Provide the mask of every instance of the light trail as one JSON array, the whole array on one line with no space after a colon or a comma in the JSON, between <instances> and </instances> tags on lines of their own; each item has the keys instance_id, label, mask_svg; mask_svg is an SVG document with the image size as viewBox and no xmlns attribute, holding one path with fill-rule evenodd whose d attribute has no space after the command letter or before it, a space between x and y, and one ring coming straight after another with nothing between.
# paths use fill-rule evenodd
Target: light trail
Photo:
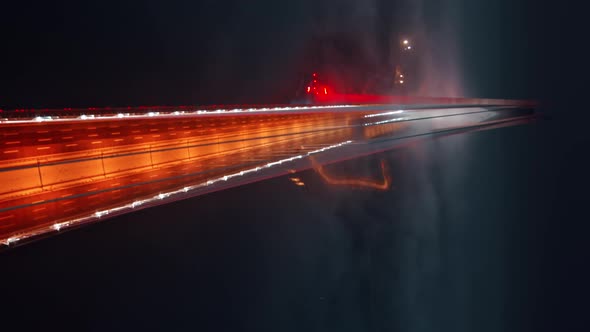
<instances>
[{"instance_id":1,"label":"light trail","mask_svg":"<svg viewBox=\"0 0 590 332\"><path fill-rule=\"evenodd\" d=\"M240 108L232 109L202 110L163 112L149 112L146 114L120 113L112 115L107 115L83 114L79 116L40 116L30 119L0 119L0 123L27 124L43 122L66 121L77 121L82 120L87 121L123 119L146 119L156 117L182 117L198 115L201 116L233 114L271 113L276 112L305 111L327 109L354 108L360 105L344 105L330 105L308 106L287 106L268 108L264 107L260 108L254 108L242 109Z\"/></svg>"},{"instance_id":2,"label":"light trail","mask_svg":"<svg viewBox=\"0 0 590 332\"><path fill-rule=\"evenodd\" d=\"M394 111L382 113L370 114L364 115L364 118L370 118L374 117L383 116L391 115L400 114L404 112L403 110L397 110L399 111Z\"/></svg>"},{"instance_id":3,"label":"light trail","mask_svg":"<svg viewBox=\"0 0 590 332\"><path fill-rule=\"evenodd\" d=\"M402 117L393 119L385 120L369 123L364 123L363 126L372 126L389 123L401 121L406 120L406 118L405 118Z\"/></svg>"}]
</instances>

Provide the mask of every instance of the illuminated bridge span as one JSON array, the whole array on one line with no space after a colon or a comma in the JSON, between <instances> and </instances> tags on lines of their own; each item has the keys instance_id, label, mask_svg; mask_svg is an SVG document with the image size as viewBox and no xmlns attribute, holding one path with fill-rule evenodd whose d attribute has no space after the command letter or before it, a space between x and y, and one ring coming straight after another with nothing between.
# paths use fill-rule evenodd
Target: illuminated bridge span
<instances>
[{"instance_id":1,"label":"illuminated bridge span","mask_svg":"<svg viewBox=\"0 0 590 332\"><path fill-rule=\"evenodd\" d=\"M3 246L18 244L24 240L58 232L64 229L135 210L234 186L311 167L310 155L315 165L344 159L390 147L395 143L425 135L516 124L533 118L532 103L498 100L458 100L420 99L410 103L405 104L296 106L218 109L210 108L175 107L140 109L68 109L64 112L53 110L23 110L0 113L0 241Z\"/></svg>"}]
</instances>

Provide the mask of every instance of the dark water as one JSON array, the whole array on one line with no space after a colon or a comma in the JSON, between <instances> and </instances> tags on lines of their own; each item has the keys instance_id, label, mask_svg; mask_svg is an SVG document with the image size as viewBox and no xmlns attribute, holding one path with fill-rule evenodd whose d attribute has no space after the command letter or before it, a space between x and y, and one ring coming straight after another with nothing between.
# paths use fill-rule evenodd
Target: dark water
<instances>
[{"instance_id":1,"label":"dark water","mask_svg":"<svg viewBox=\"0 0 590 332\"><path fill-rule=\"evenodd\" d=\"M555 122L548 122L428 140L409 147L328 167L336 176L380 176L379 161L388 162L394 188L384 191L328 185L314 170L296 174L307 186L298 188L287 176L142 211L0 253L2 322L37 327L100 331L125 330L287 331L499 331L586 330L588 247L586 243L589 218L583 213L588 200L588 162L582 157L589 149L584 139L558 136Z\"/></svg>"}]
</instances>

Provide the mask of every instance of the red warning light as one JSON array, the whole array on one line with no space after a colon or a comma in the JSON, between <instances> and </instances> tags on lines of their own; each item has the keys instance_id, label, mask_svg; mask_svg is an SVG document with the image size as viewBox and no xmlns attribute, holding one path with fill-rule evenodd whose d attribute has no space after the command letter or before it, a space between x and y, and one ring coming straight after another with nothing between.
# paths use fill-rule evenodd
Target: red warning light
<instances>
[{"instance_id":1,"label":"red warning light","mask_svg":"<svg viewBox=\"0 0 590 332\"><path fill-rule=\"evenodd\" d=\"M313 77L316 77L318 75L315 73L313 73Z\"/></svg>"}]
</instances>

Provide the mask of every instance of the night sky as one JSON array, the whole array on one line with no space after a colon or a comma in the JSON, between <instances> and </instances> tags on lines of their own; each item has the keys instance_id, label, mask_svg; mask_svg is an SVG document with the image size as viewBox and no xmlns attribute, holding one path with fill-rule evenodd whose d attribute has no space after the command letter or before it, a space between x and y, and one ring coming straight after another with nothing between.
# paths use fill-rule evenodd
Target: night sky
<instances>
[{"instance_id":1,"label":"night sky","mask_svg":"<svg viewBox=\"0 0 590 332\"><path fill-rule=\"evenodd\" d=\"M27 107L117 106L128 105L286 102L292 95L303 74L319 69L338 72L350 85L379 70L388 63L392 52L391 41L408 34L418 42L422 53L431 58L423 63L430 77L438 77L437 87L457 85L457 94L481 97L538 98L548 91L544 84L563 76L562 68L572 65L560 60L562 44L570 59L578 53L567 49L575 39L563 24L572 24L559 19L559 8L546 8L536 3L501 1L472 2L459 0L433 1L346 1L325 0L277 1L265 0L243 1L106 1L83 3L76 1L34 2L15 2L2 6L1 16L2 62L0 66L0 106L4 108ZM443 88L434 93L450 93Z\"/></svg>"},{"instance_id":2,"label":"night sky","mask_svg":"<svg viewBox=\"0 0 590 332\"><path fill-rule=\"evenodd\" d=\"M295 190L282 178L135 214L0 253L1 321L29 326L58 326L61 319L77 330L126 330L151 327L159 330L378 331L395 329L405 331L564 331L587 330L590 249L587 207L589 178L586 93L584 11L553 1L384 1L321 0L281 1L103 1L91 2L69 1L20 1L0 6L0 109L25 108L288 102L303 75L318 68L350 81L361 80L387 66L392 50L390 41L408 32L422 44L422 73L431 79L423 92L481 97L534 99L543 103L539 109L552 117L539 124L438 141L433 140L418 148L385 155L403 181L395 183L399 190L384 194L324 188L313 172L302 174L317 188L311 194ZM269 200L276 209L256 209L255 199ZM449 223L432 233L423 220ZM383 264L383 269L364 265L368 256ZM399 295L414 291L417 301ZM419 261L423 273L413 274ZM433 263L428 257L448 258ZM277 192L291 200L284 204ZM172 224L163 228L162 219Z\"/></svg>"}]
</instances>

